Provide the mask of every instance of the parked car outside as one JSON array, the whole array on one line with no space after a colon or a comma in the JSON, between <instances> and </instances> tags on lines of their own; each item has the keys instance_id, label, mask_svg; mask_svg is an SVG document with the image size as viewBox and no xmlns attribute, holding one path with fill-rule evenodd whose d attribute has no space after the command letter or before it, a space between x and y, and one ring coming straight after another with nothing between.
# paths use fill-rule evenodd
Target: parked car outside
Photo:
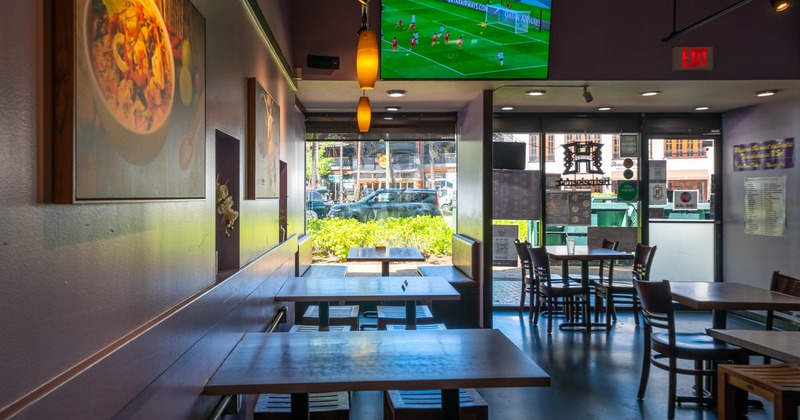
<instances>
[{"instance_id":1,"label":"parked car outside","mask_svg":"<svg viewBox=\"0 0 800 420\"><path fill-rule=\"evenodd\" d=\"M361 222L372 220L378 220L393 217L439 216L443 215L437 204L437 195L436 190L428 189L407 189L394 188L390 189L379 189L368 195L357 202L353 203L338 204L331 207L328 217L336 217L344 219L355 219Z\"/></svg>"},{"instance_id":2,"label":"parked car outside","mask_svg":"<svg viewBox=\"0 0 800 420\"><path fill-rule=\"evenodd\" d=\"M439 208L443 211L452 211L453 207L453 199L455 195L455 191L450 188L442 188L437 190L438 198L438 202Z\"/></svg>"},{"instance_id":3,"label":"parked car outside","mask_svg":"<svg viewBox=\"0 0 800 420\"><path fill-rule=\"evenodd\" d=\"M332 206L332 202L328 200L321 194L317 191L306 191L306 212L307 218L325 218ZM314 216L310 216L313 212Z\"/></svg>"}]
</instances>

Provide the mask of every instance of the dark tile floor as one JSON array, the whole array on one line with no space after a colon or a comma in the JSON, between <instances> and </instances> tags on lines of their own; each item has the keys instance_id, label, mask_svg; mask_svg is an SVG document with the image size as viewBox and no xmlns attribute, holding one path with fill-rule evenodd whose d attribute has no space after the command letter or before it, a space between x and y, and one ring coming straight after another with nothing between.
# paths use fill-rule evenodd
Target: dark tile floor
<instances>
[{"instance_id":1,"label":"dark tile floor","mask_svg":"<svg viewBox=\"0 0 800 420\"><path fill-rule=\"evenodd\" d=\"M502 331L551 376L551 386L546 388L510 388L478 389L489 405L489 418L494 420L537 419L557 420L626 419L665 419L667 414L667 373L657 368L652 368L645 398L639 402L636 397L641 368L643 332L641 327L636 327L631 312L620 312L618 321L611 332L598 331L587 334L583 332L559 331L556 326L562 319L556 318L552 335L546 334L546 320L535 327L527 320L527 313L518 314L521 275L519 267L493 267L493 327ZM382 394L378 392L355 392L352 399L350 420L374 420L382 418ZM700 331L710 327L711 314L707 312L678 312L679 328L688 331ZM715 410L693 404L685 404L676 408L676 419L713 420L717 418ZM376 275L377 265L348 263L348 276ZM729 315L728 328L758 329L763 327L741 318ZM752 420L772 419L772 409L767 403L765 408L750 411L748 418ZM693 391L691 378L678 376L678 395L690 395ZM416 268L395 263L392 267L393 275L416 275Z\"/></svg>"},{"instance_id":2,"label":"dark tile floor","mask_svg":"<svg viewBox=\"0 0 800 420\"><path fill-rule=\"evenodd\" d=\"M667 373L653 367L645 399L639 402L636 397L641 366L642 328L634 326L632 313L620 313L618 322L611 332L572 332L556 330L550 335L546 334L545 324L534 326L514 309L496 309L493 316L494 328L501 330L547 372L551 375L551 388L510 388L478 389L489 405L490 419L506 420L555 419L581 420L594 419L666 419L667 401ZM382 397L380 392L356 392L352 401L350 419L371 420L382 418ZM682 312L678 316L681 329L698 331L710 326L710 313ZM677 407L676 419L717 419L715 410L690 404ZM692 379L678 376L678 395L689 395L692 391ZM735 316L729 316L729 328L760 328L758 326ZM772 419L772 411L768 404L766 409L751 410L749 419Z\"/></svg>"}]
</instances>

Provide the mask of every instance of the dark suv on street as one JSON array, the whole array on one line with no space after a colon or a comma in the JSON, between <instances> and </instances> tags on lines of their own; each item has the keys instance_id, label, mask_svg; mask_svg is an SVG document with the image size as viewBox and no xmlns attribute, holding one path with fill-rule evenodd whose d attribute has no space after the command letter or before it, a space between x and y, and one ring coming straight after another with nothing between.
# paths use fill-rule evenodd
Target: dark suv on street
<instances>
[{"instance_id":1,"label":"dark suv on street","mask_svg":"<svg viewBox=\"0 0 800 420\"><path fill-rule=\"evenodd\" d=\"M321 218L325 217L331 208L332 202L328 200L318 191L306 191L306 218Z\"/></svg>"},{"instance_id":2,"label":"dark suv on street","mask_svg":"<svg viewBox=\"0 0 800 420\"><path fill-rule=\"evenodd\" d=\"M333 206L327 216L345 219L355 219L362 222L392 217L441 216L442 213L437 204L437 191L430 189L406 189L393 188L389 189L378 189L355 203L338 204Z\"/></svg>"}]
</instances>

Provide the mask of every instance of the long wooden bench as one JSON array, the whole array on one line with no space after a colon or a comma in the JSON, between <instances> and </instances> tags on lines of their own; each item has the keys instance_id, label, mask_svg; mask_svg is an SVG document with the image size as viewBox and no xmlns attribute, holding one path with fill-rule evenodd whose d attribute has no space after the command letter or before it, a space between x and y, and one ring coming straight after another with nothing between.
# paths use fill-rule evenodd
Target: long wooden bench
<instances>
[{"instance_id":1,"label":"long wooden bench","mask_svg":"<svg viewBox=\"0 0 800 420\"><path fill-rule=\"evenodd\" d=\"M295 276L300 277L342 277L346 275L347 271L347 266L343 265L319 264L313 264L312 259L313 245L312 236L308 234L303 234L298 239L298 249L296 257L295 272Z\"/></svg>"},{"instance_id":2,"label":"long wooden bench","mask_svg":"<svg viewBox=\"0 0 800 420\"><path fill-rule=\"evenodd\" d=\"M341 265L313 264L305 271L302 277L344 277L347 272L347 266Z\"/></svg>"},{"instance_id":3,"label":"long wooden bench","mask_svg":"<svg viewBox=\"0 0 800 420\"><path fill-rule=\"evenodd\" d=\"M423 276L440 276L446 278L455 289L460 293L461 297L459 301L434 301L432 311L435 315L438 322L442 322L450 328L479 328L479 308L480 242L460 234L452 234L452 265L420 265L417 272Z\"/></svg>"},{"instance_id":4,"label":"long wooden bench","mask_svg":"<svg viewBox=\"0 0 800 420\"><path fill-rule=\"evenodd\" d=\"M347 272L347 265L312 264L312 259L313 243L311 234L304 234L298 237L298 243L297 252L295 256L295 277L344 277ZM295 302L294 320L296 324L303 324L303 316L309 308L310 304L306 302ZM356 323L355 329L359 328Z\"/></svg>"},{"instance_id":5,"label":"long wooden bench","mask_svg":"<svg viewBox=\"0 0 800 420\"><path fill-rule=\"evenodd\" d=\"M442 413L441 396L441 391L437 390L391 390L385 391L384 400L384 420L421 420L435 418L441 418ZM460 418L471 420L488 420L488 405L475 388L468 388L459 390L460 406Z\"/></svg>"}]
</instances>

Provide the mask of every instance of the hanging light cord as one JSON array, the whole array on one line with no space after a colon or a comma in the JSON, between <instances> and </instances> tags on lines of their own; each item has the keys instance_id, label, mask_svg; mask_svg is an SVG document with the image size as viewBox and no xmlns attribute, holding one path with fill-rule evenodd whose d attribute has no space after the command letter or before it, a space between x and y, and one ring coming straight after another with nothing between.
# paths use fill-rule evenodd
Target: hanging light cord
<instances>
[{"instance_id":1,"label":"hanging light cord","mask_svg":"<svg viewBox=\"0 0 800 420\"><path fill-rule=\"evenodd\" d=\"M357 32L357 35L360 35L362 31L368 29L368 4L369 0L358 0L360 4L361 2L362 8L362 25Z\"/></svg>"}]
</instances>

